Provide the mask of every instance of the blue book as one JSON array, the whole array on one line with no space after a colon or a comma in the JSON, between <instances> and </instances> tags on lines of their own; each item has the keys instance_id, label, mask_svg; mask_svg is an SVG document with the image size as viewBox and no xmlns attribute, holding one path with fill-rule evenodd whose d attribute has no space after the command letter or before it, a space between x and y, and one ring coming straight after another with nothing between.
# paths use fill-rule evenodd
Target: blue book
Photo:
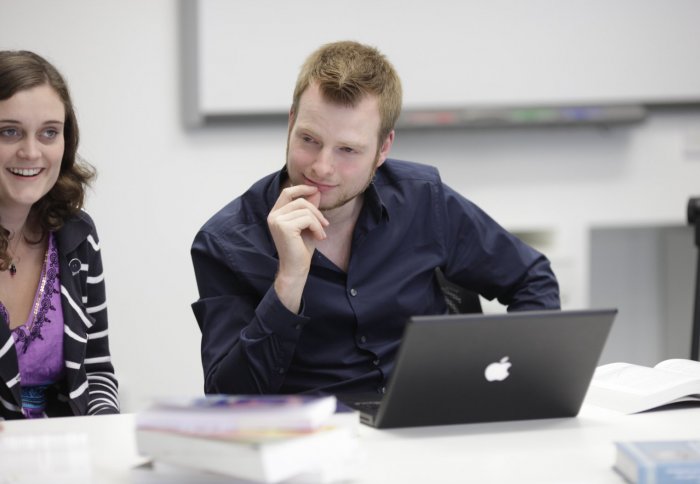
<instances>
[{"instance_id":1,"label":"blue book","mask_svg":"<svg viewBox=\"0 0 700 484\"><path fill-rule=\"evenodd\" d=\"M617 456L614 468L620 474L630 483L639 484L679 484L700 483L700 440L669 440L667 441L652 441L616 442Z\"/></svg>"}]
</instances>

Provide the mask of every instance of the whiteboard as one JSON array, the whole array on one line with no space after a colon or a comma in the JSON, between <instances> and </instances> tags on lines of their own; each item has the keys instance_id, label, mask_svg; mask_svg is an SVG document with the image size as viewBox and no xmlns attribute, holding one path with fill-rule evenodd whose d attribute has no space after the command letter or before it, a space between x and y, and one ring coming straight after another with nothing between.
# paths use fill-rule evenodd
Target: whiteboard
<instances>
[{"instance_id":1,"label":"whiteboard","mask_svg":"<svg viewBox=\"0 0 700 484\"><path fill-rule=\"evenodd\" d=\"M377 46L396 67L404 87L404 110L449 109L485 106L561 105L698 102L700 93L700 0L351 0L304 0L284 1L262 0L183 0L183 24L185 39L185 87L190 120L220 116L282 114L288 111L298 70L308 55L324 42L349 39Z\"/></svg>"}]
</instances>

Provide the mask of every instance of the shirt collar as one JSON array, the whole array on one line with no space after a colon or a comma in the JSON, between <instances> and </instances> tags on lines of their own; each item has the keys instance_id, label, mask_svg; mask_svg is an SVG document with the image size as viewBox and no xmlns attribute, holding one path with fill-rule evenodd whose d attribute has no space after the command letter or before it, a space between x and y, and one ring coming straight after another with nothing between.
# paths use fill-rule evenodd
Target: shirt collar
<instances>
[{"instance_id":1,"label":"shirt collar","mask_svg":"<svg viewBox=\"0 0 700 484\"><path fill-rule=\"evenodd\" d=\"M266 201L268 206L268 211L272 209L278 198L281 192L283 183L288 179L287 171L285 166L279 171L274 174L267 185L265 196Z\"/></svg>"},{"instance_id":2,"label":"shirt collar","mask_svg":"<svg viewBox=\"0 0 700 484\"><path fill-rule=\"evenodd\" d=\"M84 212L81 211L68 219L60 229L56 233L56 242L62 254L67 254L75 250L87 237L90 233L92 227L90 222L86 220Z\"/></svg>"},{"instance_id":3,"label":"shirt collar","mask_svg":"<svg viewBox=\"0 0 700 484\"><path fill-rule=\"evenodd\" d=\"M365 199L364 201L367 212L377 224L383 219L387 221L389 220L389 212L380 195L375 184L376 175L365 191Z\"/></svg>"}]
</instances>

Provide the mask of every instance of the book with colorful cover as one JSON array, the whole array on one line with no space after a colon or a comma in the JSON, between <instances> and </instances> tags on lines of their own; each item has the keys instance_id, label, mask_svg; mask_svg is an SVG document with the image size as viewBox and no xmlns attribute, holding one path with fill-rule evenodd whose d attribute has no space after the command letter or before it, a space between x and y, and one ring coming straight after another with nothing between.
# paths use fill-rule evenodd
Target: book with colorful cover
<instances>
[{"instance_id":1,"label":"book with colorful cover","mask_svg":"<svg viewBox=\"0 0 700 484\"><path fill-rule=\"evenodd\" d=\"M153 405L136 415L136 427L195 433L217 433L241 431L250 429L307 430L320 427L334 414L337 404L335 396L287 395L208 395L203 397L189 398L169 398L157 400Z\"/></svg>"},{"instance_id":2,"label":"book with colorful cover","mask_svg":"<svg viewBox=\"0 0 700 484\"><path fill-rule=\"evenodd\" d=\"M700 482L700 440L669 440L665 441L616 442L617 454L614 469L629 482L635 484L684 484Z\"/></svg>"}]
</instances>

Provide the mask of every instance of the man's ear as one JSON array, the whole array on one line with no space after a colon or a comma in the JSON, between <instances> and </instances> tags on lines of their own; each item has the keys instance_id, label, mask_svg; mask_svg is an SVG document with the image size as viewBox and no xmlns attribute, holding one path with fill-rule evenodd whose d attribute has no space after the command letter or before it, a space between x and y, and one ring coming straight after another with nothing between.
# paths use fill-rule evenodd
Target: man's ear
<instances>
[{"instance_id":1,"label":"man's ear","mask_svg":"<svg viewBox=\"0 0 700 484\"><path fill-rule=\"evenodd\" d=\"M395 130L392 130L383 141L378 154L378 158L376 166L377 167L381 166L388 156L394 141L395 137Z\"/></svg>"}]
</instances>

